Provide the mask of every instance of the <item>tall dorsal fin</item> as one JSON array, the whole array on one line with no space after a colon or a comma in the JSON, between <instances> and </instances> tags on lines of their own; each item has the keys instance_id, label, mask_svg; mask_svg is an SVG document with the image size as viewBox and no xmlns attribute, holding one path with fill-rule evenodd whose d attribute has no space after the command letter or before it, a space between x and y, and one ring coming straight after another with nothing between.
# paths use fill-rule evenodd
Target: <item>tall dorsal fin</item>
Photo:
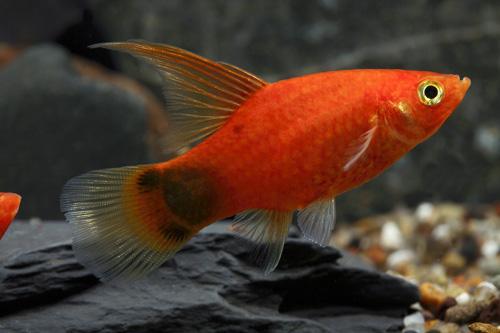
<instances>
[{"instance_id":1,"label":"tall dorsal fin","mask_svg":"<svg viewBox=\"0 0 500 333\"><path fill-rule=\"evenodd\" d=\"M165 152L170 153L206 137L219 129L238 107L253 94L269 83L235 66L223 63L217 63L187 51L172 46L139 40L131 40L127 42L100 43L90 46L91 48L100 47L129 53L153 65L159 72L164 82L164 93L167 103L168 112L172 112L171 121L171 127L165 139Z\"/></svg>"}]
</instances>

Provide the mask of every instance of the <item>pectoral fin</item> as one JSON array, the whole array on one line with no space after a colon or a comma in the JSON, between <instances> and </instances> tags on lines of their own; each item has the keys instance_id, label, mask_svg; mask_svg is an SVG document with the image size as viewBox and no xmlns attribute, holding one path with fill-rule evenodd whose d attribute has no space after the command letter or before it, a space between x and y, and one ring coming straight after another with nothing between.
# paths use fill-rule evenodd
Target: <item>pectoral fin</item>
<instances>
[{"instance_id":1,"label":"pectoral fin","mask_svg":"<svg viewBox=\"0 0 500 333\"><path fill-rule=\"evenodd\" d=\"M368 149L374 137L378 127L374 125L374 127L364 133L356 140L352 144L348 150L348 155L346 163L343 168L343 171L347 171L350 169L361 159Z\"/></svg>"},{"instance_id":2,"label":"pectoral fin","mask_svg":"<svg viewBox=\"0 0 500 333\"><path fill-rule=\"evenodd\" d=\"M237 215L234 222L234 227L237 233L248 242L248 249L252 258L258 264L264 268L264 273L267 277L276 267L280 260L284 244L288 234L293 212L268 210L249 210Z\"/></svg>"}]
</instances>

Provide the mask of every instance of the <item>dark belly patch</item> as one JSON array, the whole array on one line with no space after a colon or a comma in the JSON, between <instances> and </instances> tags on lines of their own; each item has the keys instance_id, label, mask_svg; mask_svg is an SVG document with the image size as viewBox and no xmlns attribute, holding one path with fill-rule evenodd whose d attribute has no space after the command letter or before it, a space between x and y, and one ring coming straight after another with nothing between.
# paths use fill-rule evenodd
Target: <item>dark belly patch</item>
<instances>
[{"instance_id":1,"label":"dark belly patch","mask_svg":"<svg viewBox=\"0 0 500 333\"><path fill-rule=\"evenodd\" d=\"M194 226L202 223L213 216L217 209L216 188L205 172L194 169L184 168L182 169L174 169L166 170L161 179L161 187L163 197L170 211L179 218Z\"/></svg>"}]
</instances>

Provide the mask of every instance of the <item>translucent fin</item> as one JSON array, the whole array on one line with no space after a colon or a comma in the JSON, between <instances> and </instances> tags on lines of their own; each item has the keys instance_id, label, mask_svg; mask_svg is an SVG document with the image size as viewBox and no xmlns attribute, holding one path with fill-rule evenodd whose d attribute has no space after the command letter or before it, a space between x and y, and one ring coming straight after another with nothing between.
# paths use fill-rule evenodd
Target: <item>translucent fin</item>
<instances>
[{"instance_id":1,"label":"translucent fin","mask_svg":"<svg viewBox=\"0 0 500 333\"><path fill-rule=\"evenodd\" d=\"M333 197L332 199L320 200L299 211L298 214L298 224L305 237L318 244L321 246L327 246L329 243L331 234L335 225L335 201Z\"/></svg>"},{"instance_id":2,"label":"translucent fin","mask_svg":"<svg viewBox=\"0 0 500 333\"><path fill-rule=\"evenodd\" d=\"M265 86L266 82L251 74L232 65L217 63L176 47L139 40L133 40L126 42L103 43L90 46L93 47L101 47L129 53L155 66L166 84L164 92L167 103L167 109L172 112L171 122L172 128L165 139L165 152L170 153L206 137L219 129L238 107L253 94Z\"/></svg>"},{"instance_id":3,"label":"translucent fin","mask_svg":"<svg viewBox=\"0 0 500 333\"><path fill-rule=\"evenodd\" d=\"M374 127L362 134L358 139L353 142L351 146L348 150L348 161L343 168L343 172L349 170L364 154L367 150L375 134L378 127L374 125Z\"/></svg>"},{"instance_id":4,"label":"translucent fin","mask_svg":"<svg viewBox=\"0 0 500 333\"><path fill-rule=\"evenodd\" d=\"M272 272L276 267L280 260L284 244L288 234L293 212L286 212L270 210L248 210L237 215L233 225L238 235L248 241L248 249L252 258L259 265L263 267L266 276Z\"/></svg>"},{"instance_id":5,"label":"translucent fin","mask_svg":"<svg viewBox=\"0 0 500 333\"><path fill-rule=\"evenodd\" d=\"M175 254L195 233L181 225L172 217L163 200L157 171L150 166L137 166L93 171L72 179L64 186L61 197L61 208L72 227L74 236L73 243L74 253L78 260L104 282L118 283L135 280L161 265L166 260Z\"/></svg>"}]
</instances>

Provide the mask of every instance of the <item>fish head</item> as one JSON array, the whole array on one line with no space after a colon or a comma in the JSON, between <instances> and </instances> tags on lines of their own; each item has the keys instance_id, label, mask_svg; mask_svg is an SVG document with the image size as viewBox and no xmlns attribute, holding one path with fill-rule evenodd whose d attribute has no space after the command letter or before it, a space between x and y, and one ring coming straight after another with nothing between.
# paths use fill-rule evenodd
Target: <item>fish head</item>
<instances>
[{"instance_id":1,"label":"fish head","mask_svg":"<svg viewBox=\"0 0 500 333\"><path fill-rule=\"evenodd\" d=\"M400 140L409 144L417 144L425 140L435 133L452 113L462 100L471 83L470 79L466 77L462 79L457 75L448 75L429 72L407 71L401 71L395 79L398 83L396 88L386 92L388 97L382 114L382 118L392 134Z\"/></svg>"}]
</instances>

